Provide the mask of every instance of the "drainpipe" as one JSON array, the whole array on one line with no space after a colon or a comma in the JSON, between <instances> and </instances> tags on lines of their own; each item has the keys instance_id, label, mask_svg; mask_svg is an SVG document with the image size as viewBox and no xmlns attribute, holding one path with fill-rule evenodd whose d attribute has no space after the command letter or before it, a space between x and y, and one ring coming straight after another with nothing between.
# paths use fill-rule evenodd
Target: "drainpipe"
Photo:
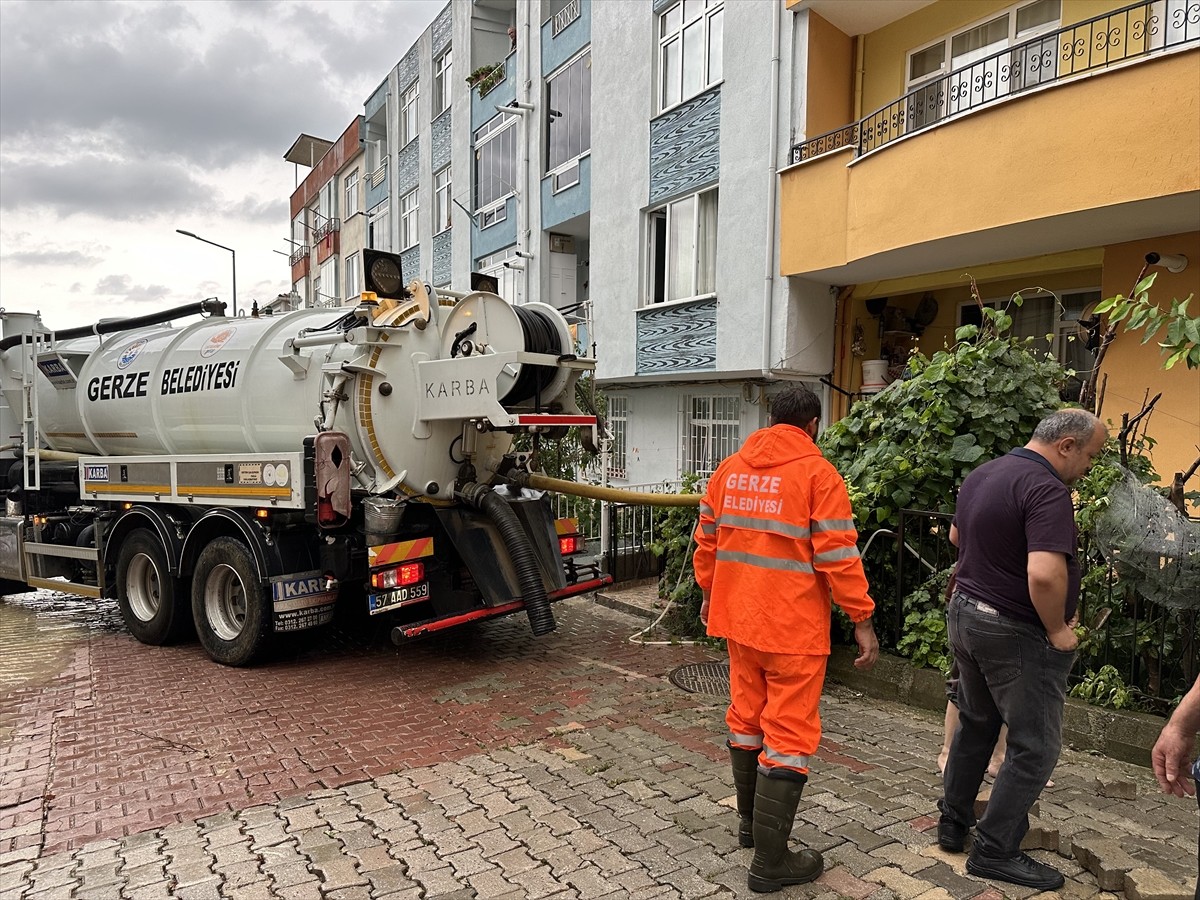
<instances>
[{"instance_id":1,"label":"drainpipe","mask_svg":"<svg viewBox=\"0 0 1200 900\"><path fill-rule=\"evenodd\" d=\"M533 68L532 61L531 4L525 4L522 27L524 32L524 37L519 49L518 69L521 73L521 100L529 106L529 111L523 118L521 125L524 131L523 152L523 200L524 216L519 223L523 229L518 238L518 250L524 250L526 258L531 261L525 265L524 282L525 280L524 303L534 302L531 289L531 276L533 253L530 246L532 211L529 205L532 201L530 190L531 181L530 166L530 152L531 134L533 130L532 104L530 98L530 85Z\"/></svg>"},{"instance_id":2,"label":"drainpipe","mask_svg":"<svg viewBox=\"0 0 1200 900\"><path fill-rule=\"evenodd\" d=\"M780 52L782 3L773 3L771 39L772 55L770 62L769 137L768 175L769 179L769 193L766 222L768 251L764 276L763 303L763 317L762 375L765 379L771 376L772 313L776 263L776 245L779 238L776 229L776 219L778 200L778 179L777 168L780 86Z\"/></svg>"},{"instance_id":3,"label":"drainpipe","mask_svg":"<svg viewBox=\"0 0 1200 900\"><path fill-rule=\"evenodd\" d=\"M855 79L853 116L856 123L863 117L863 90L864 72L865 34L859 34L856 38Z\"/></svg>"}]
</instances>

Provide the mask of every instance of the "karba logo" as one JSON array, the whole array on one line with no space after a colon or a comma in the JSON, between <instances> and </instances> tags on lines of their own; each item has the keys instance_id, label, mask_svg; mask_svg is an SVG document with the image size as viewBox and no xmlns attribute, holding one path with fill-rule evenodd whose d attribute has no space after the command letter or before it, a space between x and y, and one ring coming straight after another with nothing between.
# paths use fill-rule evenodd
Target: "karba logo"
<instances>
[{"instance_id":1,"label":"karba logo","mask_svg":"<svg viewBox=\"0 0 1200 900\"><path fill-rule=\"evenodd\" d=\"M108 482L108 465L85 464L84 469L84 477L85 481L96 482Z\"/></svg>"},{"instance_id":2,"label":"karba logo","mask_svg":"<svg viewBox=\"0 0 1200 900\"><path fill-rule=\"evenodd\" d=\"M200 349L200 357L207 358L215 355L236 332L236 328L230 327L222 330L211 336Z\"/></svg>"},{"instance_id":3,"label":"karba logo","mask_svg":"<svg viewBox=\"0 0 1200 900\"><path fill-rule=\"evenodd\" d=\"M313 594L323 593L322 579L318 577L309 578L277 583L275 586L277 599L289 599L306 596Z\"/></svg>"},{"instance_id":4,"label":"karba logo","mask_svg":"<svg viewBox=\"0 0 1200 900\"><path fill-rule=\"evenodd\" d=\"M124 370L131 365L148 342L146 339L141 339L128 346L121 354L118 360L117 369Z\"/></svg>"}]
</instances>

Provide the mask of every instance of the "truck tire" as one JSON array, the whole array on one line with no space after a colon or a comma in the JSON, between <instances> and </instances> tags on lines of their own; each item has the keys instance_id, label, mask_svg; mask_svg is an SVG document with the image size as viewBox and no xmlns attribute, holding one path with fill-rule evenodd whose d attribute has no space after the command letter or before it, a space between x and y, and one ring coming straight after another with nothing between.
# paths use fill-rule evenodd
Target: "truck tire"
<instances>
[{"instance_id":1,"label":"truck tire","mask_svg":"<svg viewBox=\"0 0 1200 900\"><path fill-rule=\"evenodd\" d=\"M157 646L175 643L189 635L191 621L182 584L170 574L165 552L158 538L148 529L133 530L121 545L117 565L117 591L119 607L127 629L139 642Z\"/></svg>"},{"instance_id":2,"label":"truck tire","mask_svg":"<svg viewBox=\"0 0 1200 900\"><path fill-rule=\"evenodd\" d=\"M260 583L251 550L241 541L231 537L217 537L210 542L200 554L195 567L192 584L192 613L199 640L211 659L223 665L244 666L252 662L264 648L272 630L272 609L265 590Z\"/></svg>"}]
</instances>

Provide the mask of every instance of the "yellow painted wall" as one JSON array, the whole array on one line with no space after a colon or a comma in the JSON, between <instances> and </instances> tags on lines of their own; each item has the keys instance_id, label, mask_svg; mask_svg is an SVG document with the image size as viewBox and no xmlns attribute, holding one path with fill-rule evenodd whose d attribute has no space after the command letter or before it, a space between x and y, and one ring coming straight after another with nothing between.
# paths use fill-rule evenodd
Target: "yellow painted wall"
<instances>
[{"instance_id":1,"label":"yellow painted wall","mask_svg":"<svg viewBox=\"0 0 1200 900\"><path fill-rule=\"evenodd\" d=\"M790 276L840 265L887 251L1017 223L1033 223L1059 215L1200 190L1200 49L1153 59L1093 77L1080 78L1037 93L1009 100L898 142L856 162L847 173L837 171L848 161L844 153L793 168L781 175L782 228L781 272ZM847 230L844 253L840 253L833 220L845 215ZM1147 103L1145 98L1158 96L1171 84L1171 103Z\"/></svg>"},{"instance_id":2,"label":"yellow painted wall","mask_svg":"<svg viewBox=\"0 0 1200 900\"><path fill-rule=\"evenodd\" d=\"M1141 333L1119 333L1102 363L1102 372L1109 374L1101 416L1119 425L1122 413L1137 414L1146 395L1163 391L1152 416L1148 434L1159 442L1152 455L1155 468L1168 484L1176 471L1185 471L1200 454L1200 370L1189 370L1182 363L1165 372L1161 367L1165 357L1155 343L1141 344ZM1189 234L1161 237L1110 246L1105 249L1103 296L1109 297L1119 293L1128 296L1148 252L1183 253L1190 261L1182 273L1172 274L1159 266L1149 270L1158 273L1149 298L1164 308L1173 300L1195 295L1188 308L1193 315L1200 314L1200 231ZM1191 490L1200 490L1199 473L1185 487Z\"/></svg>"},{"instance_id":3,"label":"yellow painted wall","mask_svg":"<svg viewBox=\"0 0 1200 900\"><path fill-rule=\"evenodd\" d=\"M942 0L866 36L863 88L863 115L868 114L898 99L905 93L907 52L958 30L986 20L991 16L1015 5L1011 0ZM1062 0L1061 20L1064 27L1128 5L1120 0Z\"/></svg>"},{"instance_id":4,"label":"yellow painted wall","mask_svg":"<svg viewBox=\"0 0 1200 900\"><path fill-rule=\"evenodd\" d=\"M810 12L808 19L809 34L805 134L808 139L842 127L853 121L854 40L829 23L814 12Z\"/></svg>"}]
</instances>

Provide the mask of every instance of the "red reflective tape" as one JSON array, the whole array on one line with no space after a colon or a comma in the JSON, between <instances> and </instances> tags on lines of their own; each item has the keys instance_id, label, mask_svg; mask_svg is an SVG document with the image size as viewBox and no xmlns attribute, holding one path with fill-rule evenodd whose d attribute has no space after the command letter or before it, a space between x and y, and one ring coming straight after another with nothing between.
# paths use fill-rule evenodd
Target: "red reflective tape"
<instances>
[{"instance_id":1,"label":"red reflective tape","mask_svg":"<svg viewBox=\"0 0 1200 900\"><path fill-rule=\"evenodd\" d=\"M575 595L599 588L607 585L613 583L613 576L606 574L598 578L568 586L565 588L555 590L548 593L549 599L556 600Z\"/></svg>"},{"instance_id":2,"label":"red reflective tape","mask_svg":"<svg viewBox=\"0 0 1200 900\"><path fill-rule=\"evenodd\" d=\"M524 607L524 601L516 601L497 607L487 608L464 614L417 625L399 628L404 637L413 637L423 634L490 617L497 616L516 611Z\"/></svg>"}]
</instances>

